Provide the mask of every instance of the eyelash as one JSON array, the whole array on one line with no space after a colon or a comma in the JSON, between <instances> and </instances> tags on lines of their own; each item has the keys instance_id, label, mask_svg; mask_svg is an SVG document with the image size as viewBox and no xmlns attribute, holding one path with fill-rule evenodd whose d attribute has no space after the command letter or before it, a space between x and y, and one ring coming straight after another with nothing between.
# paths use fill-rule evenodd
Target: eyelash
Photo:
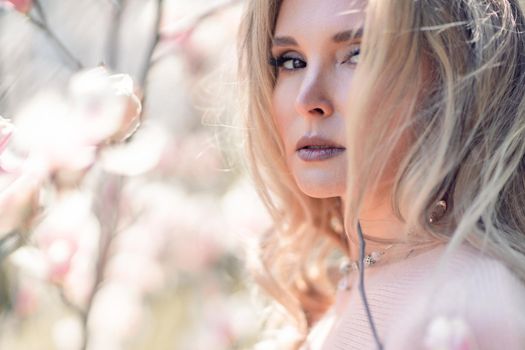
<instances>
[{"instance_id":1,"label":"eyelash","mask_svg":"<svg viewBox=\"0 0 525 350\"><path fill-rule=\"evenodd\" d=\"M270 60L270 65L271 65L278 69L283 69L290 71L298 69L303 68L306 66L306 62L305 62L301 59L296 57L286 56L286 54L273 58L273 56ZM284 64L289 61L299 61L302 63L302 67L295 67L295 63L293 69L284 68Z\"/></svg>"},{"instance_id":2,"label":"eyelash","mask_svg":"<svg viewBox=\"0 0 525 350\"><path fill-rule=\"evenodd\" d=\"M294 71L298 69L304 68L306 66L306 62L299 58L290 56L287 56L287 54L284 54L277 57L270 58L269 64L274 67L280 70L283 69L287 71ZM355 57L355 55L360 54L360 46L352 49L350 53L346 56L342 62L342 64L346 64L351 58ZM292 60L292 61L296 60L302 62L302 67L295 67L295 63L293 68L284 68L285 63ZM357 65L357 63L352 63L353 65Z\"/></svg>"}]
</instances>

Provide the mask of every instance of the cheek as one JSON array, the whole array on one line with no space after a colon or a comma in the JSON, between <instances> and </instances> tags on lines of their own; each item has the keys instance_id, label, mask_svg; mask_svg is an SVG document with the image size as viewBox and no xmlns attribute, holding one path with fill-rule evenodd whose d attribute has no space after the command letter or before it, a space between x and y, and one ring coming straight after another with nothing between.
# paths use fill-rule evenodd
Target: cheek
<instances>
[{"instance_id":1,"label":"cheek","mask_svg":"<svg viewBox=\"0 0 525 350\"><path fill-rule=\"evenodd\" d=\"M339 121L342 125L340 127L342 128L341 132L346 133L346 126L349 122L349 118L354 110L353 104L349 102L350 97L352 89L359 89L359 84L354 78L354 70L344 69L345 70L340 70L335 83L333 93L333 101L335 109L338 111L341 117Z\"/></svg>"}]
</instances>

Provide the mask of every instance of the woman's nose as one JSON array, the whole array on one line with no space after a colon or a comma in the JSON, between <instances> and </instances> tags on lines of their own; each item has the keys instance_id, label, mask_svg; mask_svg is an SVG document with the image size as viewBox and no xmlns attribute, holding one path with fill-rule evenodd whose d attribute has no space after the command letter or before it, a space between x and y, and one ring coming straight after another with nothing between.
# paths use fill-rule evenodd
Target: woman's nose
<instances>
[{"instance_id":1,"label":"woman's nose","mask_svg":"<svg viewBox=\"0 0 525 350\"><path fill-rule=\"evenodd\" d=\"M319 70L318 72L307 72L304 77L299 90L295 103L295 107L297 111L301 116L306 117L318 116L325 117L331 116L334 112L333 102L329 92L327 79Z\"/></svg>"}]
</instances>

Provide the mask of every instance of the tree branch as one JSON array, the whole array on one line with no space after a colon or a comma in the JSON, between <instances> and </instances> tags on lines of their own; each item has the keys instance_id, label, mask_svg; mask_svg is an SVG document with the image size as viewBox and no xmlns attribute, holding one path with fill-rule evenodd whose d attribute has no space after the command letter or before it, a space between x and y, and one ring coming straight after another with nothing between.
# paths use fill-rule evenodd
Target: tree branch
<instances>
[{"instance_id":1,"label":"tree branch","mask_svg":"<svg viewBox=\"0 0 525 350\"><path fill-rule=\"evenodd\" d=\"M34 0L33 2L33 6L36 10L38 15L40 16L41 22L47 25L48 23L47 18L44 11L42 6L39 0Z\"/></svg>"},{"instance_id":2,"label":"tree branch","mask_svg":"<svg viewBox=\"0 0 525 350\"><path fill-rule=\"evenodd\" d=\"M118 54L118 39L120 34L122 15L123 10L126 4L126 0L117 1L113 0L112 3L113 6L112 11L112 19L109 30L106 51L107 49L107 56L108 60L107 64L111 70L116 69L118 62L119 57Z\"/></svg>"},{"instance_id":3,"label":"tree branch","mask_svg":"<svg viewBox=\"0 0 525 350\"><path fill-rule=\"evenodd\" d=\"M110 248L117 231L120 217L119 216L122 190L125 178L119 175L108 174L104 174L100 180L99 185L100 187L96 193L99 193L99 202L95 203L94 210L97 217L101 225L101 229L95 279L87 304L85 312L81 315L84 329L84 337L81 349L88 349L88 337L87 328L88 318L91 311L95 296L100 286L104 279L105 268L110 257Z\"/></svg>"},{"instance_id":4,"label":"tree branch","mask_svg":"<svg viewBox=\"0 0 525 350\"><path fill-rule=\"evenodd\" d=\"M33 3L38 14L41 20L36 19L35 17L29 14L28 17L31 23L35 26L40 29L46 34L62 53L62 54L66 56L73 65L75 70L79 70L84 68L83 64L75 57L50 28L48 24L47 19L39 0L33 0Z\"/></svg>"},{"instance_id":5,"label":"tree branch","mask_svg":"<svg viewBox=\"0 0 525 350\"><path fill-rule=\"evenodd\" d=\"M146 55L142 70L141 71L138 82L145 92L145 87L147 83L147 77L151 68L152 64L151 63L153 55L156 49L161 37L160 32L160 26L162 17L164 0L157 0L157 8L154 25L154 36L146 53Z\"/></svg>"},{"instance_id":6,"label":"tree branch","mask_svg":"<svg viewBox=\"0 0 525 350\"><path fill-rule=\"evenodd\" d=\"M86 317L86 312L79 306L73 303L65 294L63 287L59 284L55 284L55 286L58 290L61 300L67 307L77 314L83 319Z\"/></svg>"},{"instance_id":7,"label":"tree branch","mask_svg":"<svg viewBox=\"0 0 525 350\"><path fill-rule=\"evenodd\" d=\"M220 12L241 2L241 0L230 0L219 4L198 14L188 21L185 25L178 28L177 33L181 33L188 32L193 30L200 25L203 21L216 14ZM151 66L153 66L169 55L172 49L173 48L168 48L152 58Z\"/></svg>"},{"instance_id":8,"label":"tree branch","mask_svg":"<svg viewBox=\"0 0 525 350\"><path fill-rule=\"evenodd\" d=\"M18 230L14 230L3 236L0 240L0 263L12 253L16 250L23 245L24 238L22 234Z\"/></svg>"}]
</instances>

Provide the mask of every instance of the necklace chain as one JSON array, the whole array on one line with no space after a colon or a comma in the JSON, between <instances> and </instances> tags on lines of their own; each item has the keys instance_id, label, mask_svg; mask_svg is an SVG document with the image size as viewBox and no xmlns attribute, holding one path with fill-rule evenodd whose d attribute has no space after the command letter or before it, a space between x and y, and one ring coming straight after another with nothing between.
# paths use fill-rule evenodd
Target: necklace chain
<instances>
[{"instance_id":1,"label":"necklace chain","mask_svg":"<svg viewBox=\"0 0 525 350\"><path fill-rule=\"evenodd\" d=\"M359 270L359 260L350 261L347 257L342 262L340 266L340 271L343 276L338 285L338 289L343 290L350 290L350 272ZM394 245L393 244L388 246L388 247L381 251L373 251L365 256L363 260L363 264L364 268L368 267L377 263L386 252L390 248Z\"/></svg>"}]
</instances>

